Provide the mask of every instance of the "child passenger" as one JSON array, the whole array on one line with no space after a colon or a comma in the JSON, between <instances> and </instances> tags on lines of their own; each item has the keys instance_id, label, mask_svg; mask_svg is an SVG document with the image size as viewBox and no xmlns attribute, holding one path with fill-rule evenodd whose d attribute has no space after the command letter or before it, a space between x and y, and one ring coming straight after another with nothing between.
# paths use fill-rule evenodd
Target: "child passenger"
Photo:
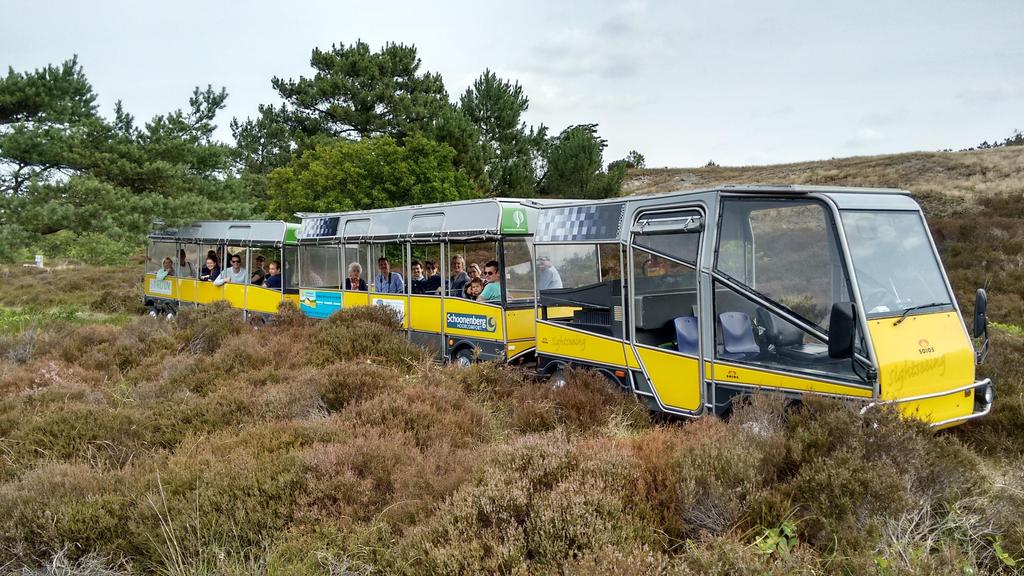
<instances>
[{"instance_id":1,"label":"child passenger","mask_svg":"<svg viewBox=\"0 0 1024 576\"><path fill-rule=\"evenodd\" d=\"M484 283L482 279L477 277L469 281L465 288L465 298L471 300L479 300L484 288Z\"/></svg>"}]
</instances>

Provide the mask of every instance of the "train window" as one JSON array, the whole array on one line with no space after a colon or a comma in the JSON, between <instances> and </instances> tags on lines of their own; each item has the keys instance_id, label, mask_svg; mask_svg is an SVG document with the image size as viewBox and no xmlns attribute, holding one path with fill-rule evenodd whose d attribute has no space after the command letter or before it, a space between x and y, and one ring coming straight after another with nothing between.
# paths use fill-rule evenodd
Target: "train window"
<instances>
[{"instance_id":1,"label":"train window","mask_svg":"<svg viewBox=\"0 0 1024 576\"><path fill-rule=\"evenodd\" d=\"M284 246L284 267L283 272L284 280L283 284L286 292L291 293L295 293L299 288L298 257L299 247L295 246Z\"/></svg>"},{"instance_id":2,"label":"train window","mask_svg":"<svg viewBox=\"0 0 1024 576\"><path fill-rule=\"evenodd\" d=\"M321 246L312 245L299 247L301 266L301 285L305 287L318 288L340 288L340 279L339 250L338 246Z\"/></svg>"},{"instance_id":3,"label":"train window","mask_svg":"<svg viewBox=\"0 0 1024 576\"><path fill-rule=\"evenodd\" d=\"M376 271L376 263L372 266L369 265L369 256L370 250L368 244L346 244L344 247L344 254L343 267L341 271L344 278L349 278L349 271L353 264L358 263L360 268L360 279L371 285Z\"/></svg>"},{"instance_id":4,"label":"train window","mask_svg":"<svg viewBox=\"0 0 1024 576\"><path fill-rule=\"evenodd\" d=\"M155 273L159 271L163 268L163 262L165 258L170 258L173 264L176 260L176 244L172 242L153 242L150 247L146 270L147 273Z\"/></svg>"},{"instance_id":5,"label":"train window","mask_svg":"<svg viewBox=\"0 0 1024 576\"><path fill-rule=\"evenodd\" d=\"M722 223L718 251L717 270L788 309L796 315L826 331L829 313L833 302L850 301L847 279L837 246L831 216L820 202L809 200L726 199L722 204Z\"/></svg>"},{"instance_id":6,"label":"train window","mask_svg":"<svg viewBox=\"0 0 1024 576\"><path fill-rule=\"evenodd\" d=\"M403 284L408 285L408 276L405 264L405 253L406 245L403 243L399 244L376 244L370 245L372 258L370 263L372 267L365 279L371 291L375 291L376 278L381 274L379 267L379 258L387 258L390 269L390 273L395 273L400 274L403 280Z\"/></svg>"},{"instance_id":7,"label":"train window","mask_svg":"<svg viewBox=\"0 0 1024 576\"><path fill-rule=\"evenodd\" d=\"M533 247L526 239L508 238L503 241L504 251L504 277L507 302L517 302L532 301L534 294L534 282Z\"/></svg>"},{"instance_id":8,"label":"train window","mask_svg":"<svg viewBox=\"0 0 1024 576\"><path fill-rule=\"evenodd\" d=\"M174 257L175 271L175 275L181 278L197 278L200 270L205 263L201 258L200 246L196 244L179 243L176 248L176 254Z\"/></svg>"},{"instance_id":9,"label":"train window","mask_svg":"<svg viewBox=\"0 0 1024 576\"><path fill-rule=\"evenodd\" d=\"M635 341L640 344L675 350L676 335L674 323L676 318L682 316L694 316L698 307L697 278L696 270L687 265L642 248L634 247L632 251L633 305Z\"/></svg>"},{"instance_id":10,"label":"train window","mask_svg":"<svg viewBox=\"0 0 1024 576\"><path fill-rule=\"evenodd\" d=\"M248 270L253 284L258 285L262 285L269 273L270 263L277 261L280 268L280 249L276 248L252 248L249 266Z\"/></svg>"},{"instance_id":11,"label":"train window","mask_svg":"<svg viewBox=\"0 0 1024 576\"><path fill-rule=\"evenodd\" d=\"M833 359L829 357L827 343L763 305L751 300L721 283L715 282L714 305L715 357L723 361L764 366L773 369L857 379L849 359Z\"/></svg>"},{"instance_id":12,"label":"train window","mask_svg":"<svg viewBox=\"0 0 1024 576\"><path fill-rule=\"evenodd\" d=\"M222 270L224 266L223 247L215 244L204 244L200 246L198 267L200 268L200 279L212 281L216 279L210 275L213 271L208 265L208 260L213 259L217 270Z\"/></svg>"}]
</instances>

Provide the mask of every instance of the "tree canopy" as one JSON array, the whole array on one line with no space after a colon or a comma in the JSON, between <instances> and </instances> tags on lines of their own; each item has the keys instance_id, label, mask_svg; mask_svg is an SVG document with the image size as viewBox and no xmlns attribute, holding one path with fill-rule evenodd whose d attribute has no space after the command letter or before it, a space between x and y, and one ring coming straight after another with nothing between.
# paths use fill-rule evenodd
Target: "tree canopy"
<instances>
[{"instance_id":1,"label":"tree canopy","mask_svg":"<svg viewBox=\"0 0 1024 576\"><path fill-rule=\"evenodd\" d=\"M537 170L546 135L546 128L542 125L537 128L527 127L521 116L528 110L529 101L521 85L500 78L490 70L486 70L466 91L459 100L459 109L477 129L477 141L484 167L482 183L486 191L501 196L525 197L533 195L537 182Z\"/></svg>"},{"instance_id":2,"label":"tree canopy","mask_svg":"<svg viewBox=\"0 0 1024 576\"><path fill-rule=\"evenodd\" d=\"M22 249L32 244L54 245L50 237L59 233L65 246L68 236L103 235L123 244L122 258L137 250L155 218L178 223L197 218L246 216L252 213L251 202L238 194L237 180L231 176L232 147L213 141L215 115L223 108L227 93L210 88L194 90L187 109L156 116L140 128L118 102L111 121L99 115L95 102L96 96L76 58L65 63L26 73L10 72L0 83L0 223L5 230L0 239L0 258L11 259Z\"/></svg>"},{"instance_id":3,"label":"tree canopy","mask_svg":"<svg viewBox=\"0 0 1024 576\"><path fill-rule=\"evenodd\" d=\"M581 198L585 199L610 197L618 193L627 167L624 160L613 163L607 172L603 171L603 152L607 144L606 140L597 135L597 124L582 124L567 128L548 142L545 153L547 171L542 180L540 190L546 195L560 197Z\"/></svg>"},{"instance_id":4,"label":"tree canopy","mask_svg":"<svg viewBox=\"0 0 1024 576\"><path fill-rule=\"evenodd\" d=\"M292 220L295 212L330 212L392 207L410 204L445 202L480 197L469 178L453 166L455 151L448 146L415 134L408 138L402 146L389 135L355 141L337 140L326 141L305 152L287 166L274 170L269 176L269 196L268 209L273 217Z\"/></svg>"},{"instance_id":5,"label":"tree canopy","mask_svg":"<svg viewBox=\"0 0 1024 576\"><path fill-rule=\"evenodd\" d=\"M122 260L139 251L154 220L175 224L202 218L275 217L293 219L294 212L356 210L488 196L602 197L617 194L626 170L643 166L643 156L636 152L603 168L604 139L598 136L596 123L573 126L550 138L546 125L530 126L523 120L530 103L524 87L487 69L454 101L450 100L441 75L425 70L415 46L390 42L376 51L363 41L312 50L309 76L270 79L280 101L260 105L252 117L231 120L232 144L216 140L216 122L229 94L223 89L195 88L185 107L149 119L140 126L119 100L108 118L100 113L94 90L77 58L26 73L11 69L0 81L0 260L16 259L35 249L55 256L73 254L94 262Z\"/></svg>"}]
</instances>

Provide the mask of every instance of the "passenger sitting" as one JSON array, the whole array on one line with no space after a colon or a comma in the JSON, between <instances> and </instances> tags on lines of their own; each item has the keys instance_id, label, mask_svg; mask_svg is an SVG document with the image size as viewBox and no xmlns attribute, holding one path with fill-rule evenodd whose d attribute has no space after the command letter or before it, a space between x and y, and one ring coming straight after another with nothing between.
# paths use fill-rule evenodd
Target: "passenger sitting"
<instances>
[{"instance_id":1,"label":"passenger sitting","mask_svg":"<svg viewBox=\"0 0 1024 576\"><path fill-rule=\"evenodd\" d=\"M348 267L348 276L345 280L345 290L367 291L367 285L365 281L361 279L362 267L358 262L353 262Z\"/></svg>"},{"instance_id":2,"label":"passenger sitting","mask_svg":"<svg viewBox=\"0 0 1024 576\"><path fill-rule=\"evenodd\" d=\"M667 264L665 260L659 256L651 255L643 264L643 275L647 277L657 277L664 276L667 272Z\"/></svg>"},{"instance_id":3,"label":"passenger sitting","mask_svg":"<svg viewBox=\"0 0 1024 576\"><path fill-rule=\"evenodd\" d=\"M491 302L501 300L501 280L499 264L497 261L493 260L486 263L484 271L487 282L480 297L481 300Z\"/></svg>"},{"instance_id":4,"label":"passenger sitting","mask_svg":"<svg viewBox=\"0 0 1024 576\"><path fill-rule=\"evenodd\" d=\"M465 287L463 297L470 300L480 300L480 296L484 289L485 285L481 278L474 278L467 283Z\"/></svg>"},{"instance_id":5,"label":"passenger sitting","mask_svg":"<svg viewBox=\"0 0 1024 576\"><path fill-rule=\"evenodd\" d=\"M423 273L423 266L418 260L414 260L411 264L411 273L412 275L410 280L412 293L415 294L423 294L423 283L426 279Z\"/></svg>"},{"instance_id":6,"label":"passenger sitting","mask_svg":"<svg viewBox=\"0 0 1024 576\"><path fill-rule=\"evenodd\" d=\"M165 257L162 262L162 266L160 270L156 272L156 280L163 280L170 275L171 277L175 276L174 269L174 265L173 260L169 257Z\"/></svg>"},{"instance_id":7,"label":"passenger sitting","mask_svg":"<svg viewBox=\"0 0 1024 576\"><path fill-rule=\"evenodd\" d=\"M230 258L231 267L223 270L213 283L217 286L221 286L227 283L239 284L244 285L249 283L249 275L245 268L241 266L241 257L238 255L232 255Z\"/></svg>"},{"instance_id":8,"label":"passenger sitting","mask_svg":"<svg viewBox=\"0 0 1024 576\"><path fill-rule=\"evenodd\" d=\"M179 261L175 275L179 277L188 278L195 278L195 270L193 264L187 260L186 251L183 249L179 249Z\"/></svg>"},{"instance_id":9,"label":"passenger sitting","mask_svg":"<svg viewBox=\"0 0 1024 576\"><path fill-rule=\"evenodd\" d=\"M202 268L199 280L214 282L219 276L221 272L215 253L212 256L208 255L206 262L206 266Z\"/></svg>"},{"instance_id":10,"label":"passenger sitting","mask_svg":"<svg viewBox=\"0 0 1024 576\"><path fill-rule=\"evenodd\" d=\"M478 264L474 263L469 265L467 272L468 278L471 280L475 278L481 278L482 280L482 275L481 270Z\"/></svg>"},{"instance_id":11,"label":"passenger sitting","mask_svg":"<svg viewBox=\"0 0 1024 576\"><path fill-rule=\"evenodd\" d=\"M451 296L462 295L465 287L470 279L465 269L465 258L461 255L456 255L451 259L452 275L449 279L448 289Z\"/></svg>"},{"instance_id":12,"label":"passenger sitting","mask_svg":"<svg viewBox=\"0 0 1024 576\"><path fill-rule=\"evenodd\" d=\"M255 266L250 279L250 283L256 285L262 284L267 275L265 268L265 257L261 254L256 256L255 261Z\"/></svg>"},{"instance_id":13,"label":"passenger sitting","mask_svg":"<svg viewBox=\"0 0 1024 576\"><path fill-rule=\"evenodd\" d=\"M552 264L551 259L545 255L537 258L537 290L561 289L563 287L559 272Z\"/></svg>"},{"instance_id":14,"label":"passenger sitting","mask_svg":"<svg viewBox=\"0 0 1024 576\"><path fill-rule=\"evenodd\" d=\"M390 271L390 263L387 257L380 257L378 260L378 267L380 272L375 279L375 290L377 293L392 294L403 294L405 290L405 285L402 277L399 273Z\"/></svg>"},{"instance_id":15,"label":"passenger sitting","mask_svg":"<svg viewBox=\"0 0 1024 576\"><path fill-rule=\"evenodd\" d=\"M423 264L426 271L423 286L423 293L428 294L438 294L441 286L441 278L438 272L436 263L432 261L427 261Z\"/></svg>"},{"instance_id":16,"label":"passenger sitting","mask_svg":"<svg viewBox=\"0 0 1024 576\"><path fill-rule=\"evenodd\" d=\"M264 287L272 289L280 290L282 286L281 267L279 261L270 261L268 274L263 283Z\"/></svg>"}]
</instances>

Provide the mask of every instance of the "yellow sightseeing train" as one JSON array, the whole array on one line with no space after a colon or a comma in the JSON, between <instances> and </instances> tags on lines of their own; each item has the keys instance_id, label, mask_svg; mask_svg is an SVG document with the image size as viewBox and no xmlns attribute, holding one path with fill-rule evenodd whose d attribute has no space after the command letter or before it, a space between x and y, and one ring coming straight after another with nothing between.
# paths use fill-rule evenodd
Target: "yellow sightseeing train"
<instances>
[{"instance_id":1,"label":"yellow sightseeing train","mask_svg":"<svg viewBox=\"0 0 1024 576\"><path fill-rule=\"evenodd\" d=\"M541 208L534 240L538 289L537 368L560 385L565 367L593 367L646 400L653 410L685 416L727 412L733 397L757 389L778 391L797 398L809 393L860 400L869 405L894 404L904 413L942 428L989 413L995 393L990 379L975 381L975 366L988 350L984 290L978 291L973 334L967 330L920 209L908 193L899 190L794 186L772 187L727 187ZM971 337L984 339L977 355Z\"/></svg>"},{"instance_id":2,"label":"yellow sightseeing train","mask_svg":"<svg viewBox=\"0 0 1024 576\"><path fill-rule=\"evenodd\" d=\"M536 363L538 372L560 386L567 367L593 368L644 400L652 410L688 417L726 413L735 397L757 389L777 391L793 397L820 394L858 400L868 406L891 405L936 427L948 427L990 412L995 392L990 379L975 380L975 365L983 360L988 347L985 292L978 289L972 332L966 327L918 204L906 192L890 189L794 186L727 186L718 188L588 202L493 199L332 214L300 214L302 225L279 222L208 222L152 234L145 283L146 303L155 314L172 314L180 307L225 300L252 318L275 313L281 301L291 301L309 317L324 318L343 308L373 304L393 308L411 340L434 351L438 359L464 365L480 360ZM264 271L270 261L276 262L276 286L264 287L240 275ZM212 282L210 266L221 264L217 274L236 275L238 281ZM467 283L485 283L485 294L467 293Z\"/></svg>"}]
</instances>

